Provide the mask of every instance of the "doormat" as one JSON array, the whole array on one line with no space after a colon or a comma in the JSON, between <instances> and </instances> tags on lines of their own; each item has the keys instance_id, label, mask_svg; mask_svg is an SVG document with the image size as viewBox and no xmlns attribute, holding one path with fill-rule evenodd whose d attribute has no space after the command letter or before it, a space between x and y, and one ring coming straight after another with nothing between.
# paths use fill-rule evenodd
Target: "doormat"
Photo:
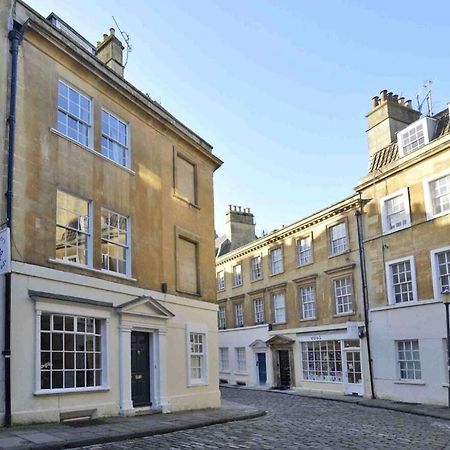
<instances>
[{"instance_id":1,"label":"doormat","mask_svg":"<svg viewBox=\"0 0 450 450\"><path fill-rule=\"evenodd\" d=\"M84 419L80 420L76 420L64 421L63 424L75 428L80 428L88 426L92 426L101 425L106 423L105 420L101 419Z\"/></svg>"}]
</instances>

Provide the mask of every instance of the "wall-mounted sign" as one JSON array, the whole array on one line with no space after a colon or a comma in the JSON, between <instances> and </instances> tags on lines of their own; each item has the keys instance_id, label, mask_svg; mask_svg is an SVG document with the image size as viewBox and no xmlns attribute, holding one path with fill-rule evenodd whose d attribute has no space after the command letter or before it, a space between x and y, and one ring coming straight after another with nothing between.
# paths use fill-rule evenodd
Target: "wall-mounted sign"
<instances>
[{"instance_id":1,"label":"wall-mounted sign","mask_svg":"<svg viewBox=\"0 0 450 450\"><path fill-rule=\"evenodd\" d=\"M0 274L5 274L11 272L11 261L10 232L10 228L5 228L0 231Z\"/></svg>"},{"instance_id":2,"label":"wall-mounted sign","mask_svg":"<svg viewBox=\"0 0 450 450\"><path fill-rule=\"evenodd\" d=\"M359 339L359 334L358 323L349 321L348 323L347 321L347 339Z\"/></svg>"}]
</instances>

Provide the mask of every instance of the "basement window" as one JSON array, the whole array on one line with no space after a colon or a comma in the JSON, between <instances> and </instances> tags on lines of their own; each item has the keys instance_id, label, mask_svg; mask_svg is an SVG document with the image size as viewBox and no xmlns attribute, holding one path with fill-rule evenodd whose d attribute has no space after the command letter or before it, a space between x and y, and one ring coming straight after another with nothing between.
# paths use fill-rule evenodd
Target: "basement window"
<instances>
[{"instance_id":1,"label":"basement window","mask_svg":"<svg viewBox=\"0 0 450 450\"><path fill-rule=\"evenodd\" d=\"M398 133L398 139L399 153L401 157L405 156L413 152L419 148L429 143L433 139L437 121L429 117L424 117L399 132Z\"/></svg>"}]
</instances>

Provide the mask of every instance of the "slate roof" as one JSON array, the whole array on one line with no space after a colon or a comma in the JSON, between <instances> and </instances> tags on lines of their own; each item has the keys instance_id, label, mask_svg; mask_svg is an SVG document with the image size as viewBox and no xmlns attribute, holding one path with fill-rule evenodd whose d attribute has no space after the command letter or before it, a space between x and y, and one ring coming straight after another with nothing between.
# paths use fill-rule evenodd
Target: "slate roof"
<instances>
[{"instance_id":1,"label":"slate roof","mask_svg":"<svg viewBox=\"0 0 450 450\"><path fill-rule=\"evenodd\" d=\"M369 164L368 172L370 173L398 159L399 159L398 146L397 142L394 142L373 154L370 159ZM434 139L436 139L450 132L449 110L446 109L432 117L438 120L436 132Z\"/></svg>"}]
</instances>

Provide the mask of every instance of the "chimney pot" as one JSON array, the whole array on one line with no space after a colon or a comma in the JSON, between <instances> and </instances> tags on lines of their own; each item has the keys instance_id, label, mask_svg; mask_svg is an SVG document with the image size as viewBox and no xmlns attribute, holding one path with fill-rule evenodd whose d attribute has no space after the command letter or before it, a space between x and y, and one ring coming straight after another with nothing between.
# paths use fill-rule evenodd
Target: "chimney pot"
<instances>
[{"instance_id":1,"label":"chimney pot","mask_svg":"<svg viewBox=\"0 0 450 450\"><path fill-rule=\"evenodd\" d=\"M412 100L407 100L405 103L405 107L413 109L412 108Z\"/></svg>"},{"instance_id":2,"label":"chimney pot","mask_svg":"<svg viewBox=\"0 0 450 450\"><path fill-rule=\"evenodd\" d=\"M380 97L376 96L372 98L372 109L378 106L379 102L379 98Z\"/></svg>"},{"instance_id":3,"label":"chimney pot","mask_svg":"<svg viewBox=\"0 0 450 450\"><path fill-rule=\"evenodd\" d=\"M388 101L392 101L393 95L393 93L392 92L388 92L387 97Z\"/></svg>"},{"instance_id":4,"label":"chimney pot","mask_svg":"<svg viewBox=\"0 0 450 450\"><path fill-rule=\"evenodd\" d=\"M394 97L393 98L394 102L398 102L398 95L396 94L392 96Z\"/></svg>"},{"instance_id":5,"label":"chimney pot","mask_svg":"<svg viewBox=\"0 0 450 450\"><path fill-rule=\"evenodd\" d=\"M115 29L114 28L110 28L109 32L110 30L110 35L114 36L115 34Z\"/></svg>"},{"instance_id":6,"label":"chimney pot","mask_svg":"<svg viewBox=\"0 0 450 450\"><path fill-rule=\"evenodd\" d=\"M103 35L103 40L104 42L107 38L108 36L105 32Z\"/></svg>"},{"instance_id":7,"label":"chimney pot","mask_svg":"<svg viewBox=\"0 0 450 450\"><path fill-rule=\"evenodd\" d=\"M401 105L404 105L405 101L405 98L404 97L400 97L398 101Z\"/></svg>"},{"instance_id":8,"label":"chimney pot","mask_svg":"<svg viewBox=\"0 0 450 450\"><path fill-rule=\"evenodd\" d=\"M387 92L389 91L385 90L383 90L380 92L380 96L381 102L385 102L387 99Z\"/></svg>"}]
</instances>

